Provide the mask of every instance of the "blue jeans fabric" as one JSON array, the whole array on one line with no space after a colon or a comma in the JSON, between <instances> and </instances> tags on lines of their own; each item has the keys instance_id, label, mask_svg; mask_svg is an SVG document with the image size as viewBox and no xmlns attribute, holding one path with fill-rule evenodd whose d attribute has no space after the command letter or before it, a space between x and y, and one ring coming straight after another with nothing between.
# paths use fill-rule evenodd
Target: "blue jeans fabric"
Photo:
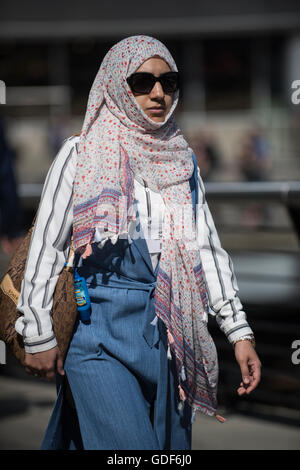
<instances>
[{"instance_id":1,"label":"blue jeans fabric","mask_svg":"<svg viewBox=\"0 0 300 470\"><path fill-rule=\"evenodd\" d=\"M59 386L57 401L42 444L42 449L74 448L95 449L138 449L160 450L169 449L191 449L191 407L186 403L182 411L177 409L179 402L178 384L174 358L167 359L167 335L165 326L159 318L155 324L154 297L157 269L154 273L145 240L141 238L130 243L123 238L113 246L110 241L101 249L93 244L93 254L86 259L78 271L86 280L92 304L91 323L87 324L77 321L64 366L76 407L76 413L64 399L63 387Z\"/></svg>"}]
</instances>

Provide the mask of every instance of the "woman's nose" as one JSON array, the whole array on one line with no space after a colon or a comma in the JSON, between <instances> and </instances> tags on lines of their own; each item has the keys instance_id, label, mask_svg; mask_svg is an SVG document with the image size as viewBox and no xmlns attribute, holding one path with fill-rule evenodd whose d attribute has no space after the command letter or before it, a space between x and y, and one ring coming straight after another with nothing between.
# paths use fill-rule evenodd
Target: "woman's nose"
<instances>
[{"instance_id":1,"label":"woman's nose","mask_svg":"<svg viewBox=\"0 0 300 470\"><path fill-rule=\"evenodd\" d=\"M164 92L161 83L157 81L153 87L150 93L150 97L153 98L163 98L164 96Z\"/></svg>"}]
</instances>

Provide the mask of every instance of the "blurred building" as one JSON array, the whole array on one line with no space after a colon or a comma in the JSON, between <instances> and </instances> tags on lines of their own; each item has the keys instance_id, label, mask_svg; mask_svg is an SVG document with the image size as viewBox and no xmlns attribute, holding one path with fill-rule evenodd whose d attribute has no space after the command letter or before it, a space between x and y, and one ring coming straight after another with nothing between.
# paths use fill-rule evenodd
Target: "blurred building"
<instances>
[{"instance_id":1,"label":"blurred building","mask_svg":"<svg viewBox=\"0 0 300 470\"><path fill-rule=\"evenodd\" d=\"M80 131L90 88L105 53L117 41L129 35L146 34L155 36L165 42L174 56L183 77L182 99L177 112L179 122L184 132L196 134L206 128L213 135L225 163L210 179L234 180L240 177L235 158L241 136L258 125L271 144L272 162L272 179L300 179L299 148L300 106L291 105L291 83L300 77L300 3L295 0L240 1L234 0L224 2L187 0L180 2L153 0L150 5L134 0L126 3L120 0L101 2L90 0L84 2L56 1L42 4L36 0L21 2L2 0L0 19L0 79L5 81L7 88L7 102L5 116L9 123L10 139L19 156L19 180L23 182L41 182L63 138Z\"/></svg>"}]
</instances>

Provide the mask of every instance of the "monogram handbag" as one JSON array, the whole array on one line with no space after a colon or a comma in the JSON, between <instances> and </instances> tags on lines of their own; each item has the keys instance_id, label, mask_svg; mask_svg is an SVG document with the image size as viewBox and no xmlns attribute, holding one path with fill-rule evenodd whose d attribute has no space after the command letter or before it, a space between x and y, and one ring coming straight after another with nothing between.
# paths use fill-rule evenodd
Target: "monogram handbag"
<instances>
[{"instance_id":1,"label":"monogram handbag","mask_svg":"<svg viewBox=\"0 0 300 470\"><path fill-rule=\"evenodd\" d=\"M15 329L15 323L21 314L17 309L21 286L24 275L25 266L35 221L34 219L30 229L15 252L1 281L0 288L0 339L5 342L9 349L19 362L24 366L25 354L23 338ZM74 282L73 267L69 265L73 252L72 238L68 260L59 276L54 293L52 310L53 328L59 350L64 360L68 349L78 311L74 293Z\"/></svg>"}]
</instances>

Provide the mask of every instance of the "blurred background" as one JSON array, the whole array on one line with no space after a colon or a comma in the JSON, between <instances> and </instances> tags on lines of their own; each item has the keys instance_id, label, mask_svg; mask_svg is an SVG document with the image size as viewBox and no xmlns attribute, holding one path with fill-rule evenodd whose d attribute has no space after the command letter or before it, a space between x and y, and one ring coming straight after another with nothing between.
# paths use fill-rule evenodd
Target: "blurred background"
<instances>
[{"instance_id":1,"label":"blurred background","mask_svg":"<svg viewBox=\"0 0 300 470\"><path fill-rule=\"evenodd\" d=\"M89 92L104 55L113 44L129 35L149 34L164 42L176 60L182 79L181 100L176 112L179 125L196 154L211 211L223 246L231 255L240 290L239 295L256 336L257 350L263 364L263 377L259 388L248 397L238 397L235 391L241 378L231 346L211 318L210 329L218 348L220 365L219 403L231 419L226 425L229 432L200 416L196 419L193 448L300 449L300 357L293 342L300 339L299 285L300 277L300 102L300 93L292 100L293 84L298 79L300 88L300 3L294 0L242 1L193 1L177 2L152 0L150 5L139 1L77 2L52 0L51 4L30 0L23 2L0 0L0 79L6 83L6 104L0 105L0 224L1 230L0 275L4 270L15 247L29 226L37 207L46 174L64 139L81 130ZM55 386L28 376L6 350L6 364L0 365L0 413L3 425L0 430L0 448L38 448L55 399Z\"/></svg>"}]
</instances>

